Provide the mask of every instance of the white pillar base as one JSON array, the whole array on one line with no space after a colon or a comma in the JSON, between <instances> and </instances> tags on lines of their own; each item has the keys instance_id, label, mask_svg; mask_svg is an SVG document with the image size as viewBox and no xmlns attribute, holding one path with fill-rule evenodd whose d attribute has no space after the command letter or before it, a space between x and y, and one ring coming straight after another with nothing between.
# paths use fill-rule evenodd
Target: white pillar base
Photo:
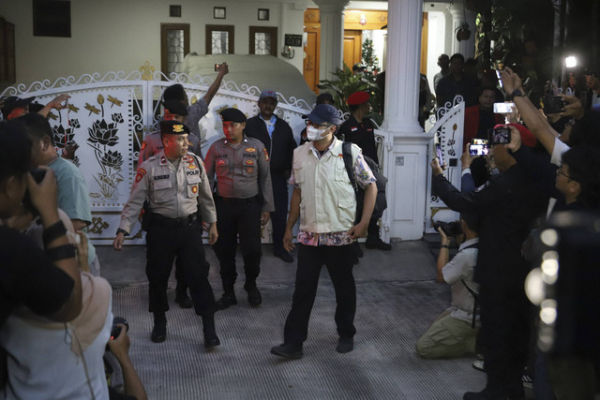
<instances>
[{"instance_id":1,"label":"white pillar base","mask_svg":"<svg viewBox=\"0 0 600 400\"><path fill-rule=\"evenodd\" d=\"M427 164L428 156L428 145L434 137L422 132L416 132L412 134L405 133L401 135L396 135L392 132L377 129L378 134L384 135L388 138L386 146L385 168L388 180L386 192L388 202L388 206L382 218L382 239L387 242L392 238L398 238L402 240L417 240L423 237L425 222L425 216L427 201L427 174L431 172Z\"/></svg>"}]
</instances>

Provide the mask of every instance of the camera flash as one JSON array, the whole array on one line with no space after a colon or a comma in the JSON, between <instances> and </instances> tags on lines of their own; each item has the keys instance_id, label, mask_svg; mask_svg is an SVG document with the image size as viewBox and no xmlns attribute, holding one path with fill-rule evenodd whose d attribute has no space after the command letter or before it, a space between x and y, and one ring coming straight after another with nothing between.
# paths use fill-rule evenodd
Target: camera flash
<instances>
[{"instance_id":1,"label":"camera flash","mask_svg":"<svg viewBox=\"0 0 600 400\"><path fill-rule=\"evenodd\" d=\"M573 68L577 67L577 59L575 56L571 55L572 56L567 56L565 59L565 66L568 68Z\"/></svg>"}]
</instances>

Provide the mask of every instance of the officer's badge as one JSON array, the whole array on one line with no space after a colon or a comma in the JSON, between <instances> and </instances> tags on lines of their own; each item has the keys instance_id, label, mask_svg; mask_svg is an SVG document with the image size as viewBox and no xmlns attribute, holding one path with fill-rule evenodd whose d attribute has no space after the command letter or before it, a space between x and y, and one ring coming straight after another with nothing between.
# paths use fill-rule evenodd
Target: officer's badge
<instances>
[{"instance_id":1,"label":"officer's badge","mask_svg":"<svg viewBox=\"0 0 600 400\"><path fill-rule=\"evenodd\" d=\"M172 127L172 131L175 133L180 133L184 132L184 125L182 124L174 124Z\"/></svg>"},{"instance_id":2,"label":"officer's badge","mask_svg":"<svg viewBox=\"0 0 600 400\"><path fill-rule=\"evenodd\" d=\"M146 170L142 168L138 168L137 173L135 178L135 182L137 183L142 180L146 173Z\"/></svg>"},{"instance_id":3,"label":"officer's badge","mask_svg":"<svg viewBox=\"0 0 600 400\"><path fill-rule=\"evenodd\" d=\"M252 147L248 147L250 148L246 148L245 151L249 153L254 153L256 152L256 148Z\"/></svg>"},{"instance_id":4,"label":"officer's badge","mask_svg":"<svg viewBox=\"0 0 600 400\"><path fill-rule=\"evenodd\" d=\"M266 161L269 161L269 155L266 149L267 148L263 148L263 151Z\"/></svg>"},{"instance_id":5,"label":"officer's badge","mask_svg":"<svg viewBox=\"0 0 600 400\"><path fill-rule=\"evenodd\" d=\"M254 164L254 160L250 159L247 159L245 162L245 164L249 166L253 166Z\"/></svg>"},{"instance_id":6,"label":"officer's badge","mask_svg":"<svg viewBox=\"0 0 600 400\"><path fill-rule=\"evenodd\" d=\"M193 161L188 165L188 169L193 170L195 170L197 168L195 163Z\"/></svg>"},{"instance_id":7,"label":"officer's badge","mask_svg":"<svg viewBox=\"0 0 600 400\"><path fill-rule=\"evenodd\" d=\"M192 193L195 194L198 192L198 187L199 186L195 185L193 186L192 187Z\"/></svg>"}]
</instances>

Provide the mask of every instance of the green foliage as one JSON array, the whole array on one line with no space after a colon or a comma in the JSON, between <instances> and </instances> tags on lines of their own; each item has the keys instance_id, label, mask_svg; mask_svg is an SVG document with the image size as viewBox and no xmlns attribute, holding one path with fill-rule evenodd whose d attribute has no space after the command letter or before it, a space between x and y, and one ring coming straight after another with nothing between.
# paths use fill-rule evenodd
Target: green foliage
<instances>
[{"instance_id":1,"label":"green foliage","mask_svg":"<svg viewBox=\"0 0 600 400\"><path fill-rule=\"evenodd\" d=\"M380 125L382 118L383 108L382 110L383 98L382 93L376 83L377 65L378 60L374 53L372 40L366 39L362 47L362 57L361 66L365 67L363 71L355 73L345 64L343 70L339 69L334 73L335 78L331 80L321 80L318 88L324 91L331 93L334 99L334 106L345 112L349 112L349 108L346 102L350 94L359 91L366 91L370 93L371 97L370 102L374 112L369 116Z\"/></svg>"}]
</instances>

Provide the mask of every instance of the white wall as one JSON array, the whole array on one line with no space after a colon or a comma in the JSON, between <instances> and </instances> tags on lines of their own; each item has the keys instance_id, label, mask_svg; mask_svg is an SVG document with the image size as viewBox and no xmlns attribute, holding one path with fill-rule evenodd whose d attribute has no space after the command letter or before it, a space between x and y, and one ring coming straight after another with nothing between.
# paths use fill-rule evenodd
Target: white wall
<instances>
[{"instance_id":1,"label":"white wall","mask_svg":"<svg viewBox=\"0 0 600 400\"><path fill-rule=\"evenodd\" d=\"M17 82L29 82L42 79L54 79L61 76L73 75L78 76L85 73L123 70L128 71L137 70L147 59L158 70L160 66L160 23L190 23L190 51L205 54L205 24L235 25L235 54L249 54L249 26L278 26L278 55L282 50L284 33L303 34L303 3L284 4L277 2L179 0L175 2L164 0L80 0L71 2L71 38L33 37L32 1L1 0L0 5L0 15L15 25L16 64ZM170 2L182 5L182 18L172 18L168 16ZM212 18L214 6L227 7L226 20L216 20ZM268 8L270 12L270 21L257 21L257 8ZM294 58L290 62L302 72L302 48L298 47Z\"/></svg>"}]
</instances>

